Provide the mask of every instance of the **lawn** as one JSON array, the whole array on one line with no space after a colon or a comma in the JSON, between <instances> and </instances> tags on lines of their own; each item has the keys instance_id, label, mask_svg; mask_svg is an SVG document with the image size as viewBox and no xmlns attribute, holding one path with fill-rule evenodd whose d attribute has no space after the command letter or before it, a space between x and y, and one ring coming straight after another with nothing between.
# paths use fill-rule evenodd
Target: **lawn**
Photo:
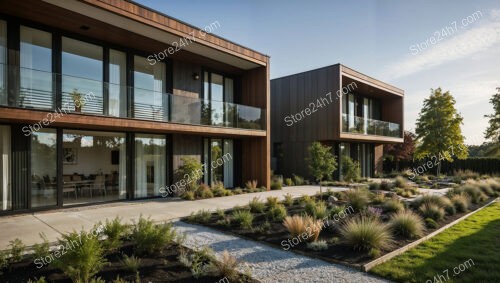
<instances>
[{"instance_id":1,"label":"lawn","mask_svg":"<svg viewBox=\"0 0 500 283\"><path fill-rule=\"evenodd\" d=\"M500 282L500 203L496 202L440 234L397 257L374 268L370 272L398 282ZM466 269L466 261L470 261Z\"/></svg>"}]
</instances>

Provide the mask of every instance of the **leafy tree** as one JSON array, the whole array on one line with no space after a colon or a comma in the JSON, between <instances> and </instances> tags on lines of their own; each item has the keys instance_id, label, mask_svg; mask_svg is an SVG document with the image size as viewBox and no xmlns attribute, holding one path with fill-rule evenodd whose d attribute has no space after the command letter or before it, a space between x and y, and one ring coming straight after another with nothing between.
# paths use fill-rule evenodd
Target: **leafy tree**
<instances>
[{"instance_id":1,"label":"leafy tree","mask_svg":"<svg viewBox=\"0 0 500 283\"><path fill-rule=\"evenodd\" d=\"M393 144L389 144L383 147L385 152L392 160L396 162L396 170L399 170L399 162L403 160L410 160L413 156L415 149L415 144L414 140L415 136L412 132L404 131L404 139L403 143Z\"/></svg>"},{"instance_id":2,"label":"leafy tree","mask_svg":"<svg viewBox=\"0 0 500 283\"><path fill-rule=\"evenodd\" d=\"M436 156L439 160L445 159L453 163L453 154L460 159L465 159L468 155L467 148L464 143L464 138L460 127L463 122L463 117L459 114L455 108L455 100L449 91L443 92L441 88L431 89L431 94L424 102L417 121L416 128L417 141L419 142L415 152L415 158L420 159ZM436 167L437 174L440 175L441 164L439 161Z\"/></svg>"},{"instance_id":3,"label":"leafy tree","mask_svg":"<svg viewBox=\"0 0 500 283\"><path fill-rule=\"evenodd\" d=\"M320 185L320 193L321 191L321 183L325 178L330 179L333 172L337 169L336 160L335 156L332 153L332 147L322 145L320 142L313 142L309 148L308 147L309 157L305 160L307 160L309 169L311 173Z\"/></svg>"},{"instance_id":4,"label":"leafy tree","mask_svg":"<svg viewBox=\"0 0 500 283\"><path fill-rule=\"evenodd\" d=\"M354 161L348 156L342 156L341 163L342 161L341 171L343 180L348 182L357 181L360 179L361 175L361 170L359 162L355 161Z\"/></svg>"},{"instance_id":5,"label":"leafy tree","mask_svg":"<svg viewBox=\"0 0 500 283\"><path fill-rule=\"evenodd\" d=\"M485 138L491 141L492 145L485 153L488 155L496 156L496 157L500 156L500 87L497 88L497 93L493 95L489 102L493 105L494 110L494 114L486 115L484 116L489 119L489 126L486 130L484 134L485 134Z\"/></svg>"}]
</instances>

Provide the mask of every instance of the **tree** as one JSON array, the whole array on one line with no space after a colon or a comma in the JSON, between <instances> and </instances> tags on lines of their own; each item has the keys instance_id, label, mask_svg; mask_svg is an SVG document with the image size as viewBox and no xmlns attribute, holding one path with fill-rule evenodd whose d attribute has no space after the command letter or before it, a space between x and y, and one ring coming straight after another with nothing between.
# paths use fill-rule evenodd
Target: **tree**
<instances>
[{"instance_id":1,"label":"tree","mask_svg":"<svg viewBox=\"0 0 500 283\"><path fill-rule=\"evenodd\" d=\"M413 156L415 149L415 141L414 143L415 136L413 133L406 131L404 133L404 139L403 143L391 144L384 146L384 148L386 155L390 156L392 160L396 162L396 171L400 170L399 169L399 162L403 160L410 160Z\"/></svg>"},{"instance_id":2,"label":"tree","mask_svg":"<svg viewBox=\"0 0 500 283\"><path fill-rule=\"evenodd\" d=\"M320 142L313 142L309 148L308 147L309 157L305 160L307 160L309 169L311 173L320 185L320 193L321 191L321 183L325 178L330 179L332 174L337 168L335 156L332 153L332 147L322 145Z\"/></svg>"},{"instance_id":3,"label":"tree","mask_svg":"<svg viewBox=\"0 0 500 283\"><path fill-rule=\"evenodd\" d=\"M467 148L464 143L464 138L460 127L463 122L463 117L459 114L455 108L455 100L449 91L443 92L441 88L431 89L431 94L428 98L424 100L423 107L420 111L416 126L416 132L418 145L415 151L415 157L418 159L438 157L440 160L445 159L450 162L453 162L453 154L459 159L465 159L468 155ZM441 162L437 162L436 171L438 176L440 174Z\"/></svg>"},{"instance_id":4,"label":"tree","mask_svg":"<svg viewBox=\"0 0 500 283\"><path fill-rule=\"evenodd\" d=\"M493 105L494 110L494 114L486 115L484 116L489 119L489 125L485 132L485 138L491 141L492 145L485 153L491 156L500 156L500 87L497 88L497 93L493 95L489 102Z\"/></svg>"},{"instance_id":5,"label":"tree","mask_svg":"<svg viewBox=\"0 0 500 283\"><path fill-rule=\"evenodd\" d=\"M203 166L199 160L195 158L191 157L182 157L181 160L184 163L180 166L179 166L175 173L180 180L184 178L184 182L188 190L192 189L203 176Z\"/></svg>"},{"instance_id":6,"label":"tree","mask_svg":"<svg viewBox=\"0 0 500 283\"><path fill-rule=\"evenodd\" d=\"M361 170L359 162L355 161L354 161L348 156L343 155L341 160L341 164L342 164L341 168L342 178L343 180L348 182L357 181L360 179L361 174Z\"/></svg>"}]
</instances>

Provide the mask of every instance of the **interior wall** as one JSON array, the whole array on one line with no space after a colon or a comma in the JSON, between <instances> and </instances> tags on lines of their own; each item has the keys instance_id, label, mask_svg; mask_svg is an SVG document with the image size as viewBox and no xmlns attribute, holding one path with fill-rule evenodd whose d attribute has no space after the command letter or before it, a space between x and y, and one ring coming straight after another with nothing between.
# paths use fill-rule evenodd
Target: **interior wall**
<instances>
[{"instance_id":1,"label":"interior wall","mask_svg":"<svg viewBox=\"0 0 500 283\"><path fill-rule=\"evenodd\" d=\"M104 174L110 174L114 172L119 172L119 165L117 164L115 165L111 164L111 149L104 147L80 147L73 147L77 153L77 164L63 164L63 174L67 175L74 174L74 173L88 175L93 174L97 174L101 172ZM71 147L65 145L64 148Z\"/></svg>"}]
</instances>

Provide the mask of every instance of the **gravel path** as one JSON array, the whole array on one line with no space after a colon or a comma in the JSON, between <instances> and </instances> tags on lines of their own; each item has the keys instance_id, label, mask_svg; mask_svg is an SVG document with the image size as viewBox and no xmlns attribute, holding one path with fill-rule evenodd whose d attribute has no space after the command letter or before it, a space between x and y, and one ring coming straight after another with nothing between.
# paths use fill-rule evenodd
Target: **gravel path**
<instances>
[{"instance_id":1,"label":"gravel path","mask_svg":"<svg viewBox=\"0 0 500 283\"><path fill-rule=\"evenodd\" d=\"M290 252L267 246L253 241L249 241L214 230L206 227L184 223L179 221L175 223L175 227L181 232L186 233L187 237L185 244L189 247L194 248L207 245L214 249L218 257L225 250L246 264L250 269L253 277L262 282L299 282L303 283L310 282L338 282L342 283L349 282L389 282L375 277L360 271L340 265L331 264L324 261L303 256ZM245 267L240 270L244 271Z\"/></svg>"}]
</instances>

